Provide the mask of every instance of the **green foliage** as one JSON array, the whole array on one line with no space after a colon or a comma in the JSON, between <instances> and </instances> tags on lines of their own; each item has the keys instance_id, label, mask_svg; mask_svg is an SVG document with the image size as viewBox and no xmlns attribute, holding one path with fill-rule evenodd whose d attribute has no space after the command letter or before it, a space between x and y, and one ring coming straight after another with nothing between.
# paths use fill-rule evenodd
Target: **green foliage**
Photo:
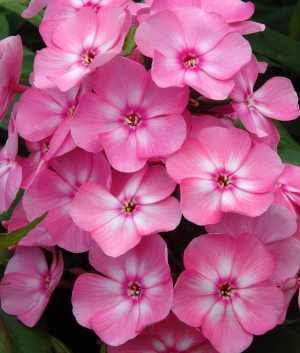
<instances>
[{"instance_id":1,"label":"green foliage","mask_svg":"<svg viewBox=\"0 0 300 353\"><path fill-rule=\"evenodd\" d=\"M40 321L34 328L29 328L21 323L15 316L8 315L0 308L0 353L54 353L51 349L51 345L50 336L47 332L45 325Z\"/></svg>"},{"instance_id":2,"label":"green foliage","mask_svg":"<svg viewBox=\"0 0 300 353\"><path fill-rule=\"evenodd\" d=\"M289 23L289 33L292 38L296 39L299 37L300 33L300 0L299 0L293 11L292 17Z\"/></svg>"},{"instance_id":3,"label":"green foliage","mask_svg":"<svg viewBox=\"0 0 300 353\"><path fill-rule=\"evenodd\" d=\"M104 343L102 343L100 349L100 353L106 353L107 349L106 351L107 345Z\"/></svg>"},{"instance_id":4,"label":"green foliage","mask_svg":"<svg viewBox=\"0 0 300 353\"><path fill-rule=\"evenodd\" d=\"M136 46L134 39L134 37L137 27L133 26L132 26L129 31L125 39L124 44L122 49L127 52L126 53L125 55L128 56L126 57L131 56L130 55L135 48Z\"/></svg>"},{"instance_id":5,"label":"green foliage","mask_svg":"<svg viewBox=\"0 0 300 353\"><path fill-rule=\"evenodd\" d=\"M0 40L1 40L9 36L9 24L6 17L3 13L0 12Z\"/></svg>"},{"instance_id":6,"label":"green foliage","mask_svg":"<svg viewBox=\"0 0 300 353\"><path fill-rule=\"evenodd\" d=\"M18 229L14 231L9 234L0 234L0 250L8 248L8 247L16 244L24 237L28 234L28 232L35 228L46 216L48 212L45 212L43 215L37 218L26 226L22 228Z\"/></svg>"},{"instance_id":7,"label":"green foliage","mask_svg":"<svg viewBox=\"0 0 300 353\"><path fill-rule=\"evenodd\" d=\"M0 5L6 9L11 11L19 15L27 8L28 1L26 0L0 0ZM27 21L37 27L39 27L43 17L43 11L40 12L40 13L35 16L31 18L26 19Z\"/></svg>"},{"instance_id":8,"label":"green foliage","mask_svg":"<svg viewBox=\"0 0 300 353\"><path fill-rule=\"evenodd\" d=\"M63 342L56 338L52 336L50 340L52 345L52 352L55 353L72 353L72 352Z\"/></svg>"}]
</instances>

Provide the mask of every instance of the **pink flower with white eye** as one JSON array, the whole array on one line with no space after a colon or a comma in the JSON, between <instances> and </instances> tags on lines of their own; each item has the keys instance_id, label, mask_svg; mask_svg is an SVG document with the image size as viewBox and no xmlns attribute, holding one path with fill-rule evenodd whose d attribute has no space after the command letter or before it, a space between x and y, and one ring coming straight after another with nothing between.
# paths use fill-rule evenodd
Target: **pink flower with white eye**
<instances>
[{"instance_id":1,"label":"pink flower with white eye","mask_svg":"<svg viewBox=\"0 0 300 353\"><path fill-rule=\"evenodd\" d=\"M146 166L137 172L129 174L114 172L112 178L112 184L110 193L100 185L93 183L85 183L80 189L72 204L71 212L70 213L75 223L84 230L91 232L91 236L97 243L106 255L115 257L121 255L138 244L144 236L150 235L157 232L169 231L175 229L180 222L181 216L179 201L173 197L169 196L175 189L176 184L167 174L165 167L161 165L156 165Z\"/></svg>"},{"instance_id":2,"label":"pink flower with white eye","mask_svg":"<svg viewBox=\"0 0 300 353\"><path fill-rule=\"evenodd\" d=\"M299 211L300 201L300 195L299 197L300 189L299 183L300 177L300 167L290 164L286 164L283 172L280 176L276 185L273 190L274 196L274 202L283 206L287 208L294 216L294 217L298 217L300 213Z\"/></svg>"},{"instance_id":3,"label":"pink flower with white eye","mask_svg":"<svg viewBox=\"0 0 300 353\"><path fill-rule=\"evenodd\" d=\"M253 15L254 11L254 7L253 3L249 2L246 3L240 0L192 0L156 0L152 3L150 14L152 15L160 11L167 10L171 10L173 11L179 8L188 7L200 8L208 12L213 12L222 16L229 25L229 33L238 33L243 35L265 30L265 26L262 24L250 21L245 21Z\"/></svg>"},{"instance_id":4,"label":"pink flower with white eye","mask_svg":"<svg viewBox=\"0 0 300 353\"><path fill-rule=\"evenodd\" d=\"M255 217L267 210L273 200L272 190L276 183L283 168L281 161L276 152L264 145L258 145L252 148L252 140L246 131L234 128L208 127L199 132L196 138L190 138L185 141L181 148L169 157L166 164L168 173L176 182L180 183L181 195L181 208L184 216L189 220L199 225L212 224L220 221L223 212L234 212Z\"/></svg>"},{"instance_id":5,"label":"pink flower with white eye","mask_svg":"<svg viewBox=\"0 0 300 353\"><path fill-rule=\"evenodd\" d=\"M207 341L201 332L198 328L189 326L182 322L171 312L165 319L148 327L134 339L128 341L122 345L114 347L115 346L107 346L107 353L142 353L146 352L157 353L166 353L170 352L183 353L217 353L208 340Z\"/></svg>"},{"instance_id":6,"label":"pink flower with white eye","mask_svg":"<svg viewBox=\"0 0 300 353\"><path fill-rule=\"evenodd\" d=\"M236 238L240 235L246 233L256 236L272 254L276 262L276 271L267 279L272 283L278 286L282 285L285 281L293 276L298 270L300 266L300 241L292 236L295 232L297 228L296 221L291 213L285 208L276 204L272 204L267 211L258 217L250 217L233 213L229 213L223 214L221 221L213 225L206 225L206 230L211 233L223 233L228 234Z\"/></svg>"},{"instance_id":7,"label":"pink flower with white eye","mask_svg":"<svg viewBox=\"0 0 300 353\"><path fill-rule=\"evenodd\" d=\"M24 18L30 18L34 16L40 12L41 10L47 6L50 0L31 0L26 10L23 11L21 15Z\"/></svg>"},{"instance_id":8,"label":"pink flower with white eye","mask_svg":"<svg viewBox=\"0 0 300 353\"><path fill-rule=\"evenodd\" d=\"M53 291L56 287L61 277L63 270L63 261L61 251L57 257L54 247L49 249L53 256L53 260L49 269L46 258L41 248L35 247L17 246L15 253L11 260L9 261L5 271L4 276L1 281L0 289L1 307L8 314L17 316L19 320L27 326L33 327L41 317L49 301Z\"/></svg>"},{"instance_id":9,"label":"pink flower with white eye","mask_svg":"<svg viewBox=\"0 0 300 353\"><path fill-rule=\"evenodd\" d=\"M41 50L36 54L34 65L34 85L38 88L48 88L57 87L62 91L66 91L82 82L84 78L93 73L97 67L105 64L121 52L125 36L129 30L128 21L129 14L120 8L114 7L104 7L97 13L91 8L83 8L74 16L66 20L56 28L52 39L55 45Z\"/></svg>"},{"instance_id":10,"label":"pink flower with white eye","mask_svg":"<svg viewBox=\"0 0 300 353\"><path fill-rule=\"evenodd\" d=\"M15 36L8 37L0 41L0 122L2 121L5 115L6 111L12 102L14 98L16 92L24 92L18 90L18 84L20 77L22 67L23 53L23 48L21 39L19 35Z\"/></svg>"},{"instance_id":11,"label":"pink flower with white eye","mask_svg":"<svg viewBox=\"0 0 300 353\"><path fill-rule=\"evenodd\" d=\"M239 353L246 349L251 343L254 335L261 335L275 327L283 306L283 295L279 288L265 280L274 272L276 266L273 256L255 236L244 234L235 239L228 234L205 234L193 240L188 246L184 254L184 263L186 270L179 277L175 286L172 310L180 320L192 326L197 327L201 326L202 333L220 353Z\"/></svg>"},{"instance_id":12,"label":"pink flower with white eye","mask_svg":"<svg viewBox=\"0 0 300 353\"><path fill-rule=\"evenodd\" d=\"M47 149L47 154L44 155L44 161L61 155L70 151L76 147L71 135L70 128L74 113L79 103L82 96L86 93L91 91L91 81L89 76L82 84L74 87L66 92L62 92L57 88L53 88L42 90L34 87L27 90L20 99L17 106L17 115L16 122L17 130L23 138L32 142L37 142L47 138L51 137L50 143ZM32 126L36 127L33 130Z\"/></svg>"},{"instance_id":13,"label":"pink flower with white eye","mask_svg":"<svg viewBox=\"0 0 300 353\"><path fill-rule=\"evenodd\" d=\"M201 9L188 7L178 9L173 12L168 10L158 12L149 18L138 27L135 37L136 42L140 50L144 55L153 58L152 77L155 83L160 87L168 87L172 86L181 87L189 85L201 94L212 99L225 99L233 88L234 82L232 78L251 58L251 48L248 42L241 36L235 33L229 34L229 27L223 17L213 12L206 12Z\"/></svg>"},{"instance_id":14,"label":"pink flower with white eye","mask_svg":"<svg viewBox=\"0 0 300 353\"><path fill-rule=\"evenodd\" d=\"M258 76L259 71L256 59L252 54L251 61L246 65L234 76L235 85L229 96L235 101L232 106L237 113L238 117L249 131L256 134L260 137L266 136L270 132L269 121L268 117L278 120L287 121L295 119L299 116L298 98L290 80L283 77L274 77L269 80L260 88L253 93L253 88Z\"/></svg>"},{"instance_id":15,"label":"pink flower with white eye","mask_svg":"<svg viewBox=\"0 0 300 353\"><path fill-rule=\"evenodd\" d=\"M122 172L134 172L141 169L146 163L149 158L170 154L177 150L182 144L186 136L186 125L182 113L187 105L189 92L187 87L181 88L172 87L163 89L157 86L153 81L149 72L140 64L122 57L118 57L96 71L93 77L92 87L96 94L89 93L82 97L72 123L71 132L77 145L91 152L97 152L103 148L112 167Z\"/></svg>"},{"instance_id":16,"label":"pink flower with white eye","mask_svg":"<svg viewBox=\"0 0 300 353\"><path fill-rule=\"evenodd\" d=\"M94 241L89 253L89 261L94 268L104 276L92 273L84 274L78 277L75 283L72 296L73 313L79 324L95 331L102 340L111 345L119 345L136 336L147 326L165 318L170 310L173 297L173 286L167 259L167 246L157 233L149 237L143 238L137 246L118 258L113 258L104 254Z\"/></svg>"},{"instance_id":17,"label":"pink flower with white eye","mask_svg":"<svg viewBox=\"0 0 300 353\"><path fill-rule=\"evenodd\" d=\"M55 30L61 23L67 19L76 15L79 10L85 7L89 7L93 9L96 13L100 11L101 8L110 6L119 7L124 9L127 5L129 1L127 0L79 0L81 1L73 0L51 0L44 14L42 23L39 28L40 33L45 43L49 46L53 45L52 37Z\"/></svg>"},{"instance_id":18,"label":"pink flower with white eye","mask_svg":"<svg viewBox=\"0 0 300 353\"><path fill-rule=\"evenodd\" d=\"M37 175L24 194L23 205L29 220L33 220L44 212L49 211L46 218L44 219L43 224L57 245L69 251L77 253L89 250L91 239L89 233L82 230L74 223L70 215L71 204L81 185L88 181L97 182L104 188L108 188L110 181L110 167L108 162L105 158L102 153L93 154L85 151L79 148L75 149L61 156L54 158L49 161L49 165L52 169L43 170Z\"/></svg>"}]
</instances>

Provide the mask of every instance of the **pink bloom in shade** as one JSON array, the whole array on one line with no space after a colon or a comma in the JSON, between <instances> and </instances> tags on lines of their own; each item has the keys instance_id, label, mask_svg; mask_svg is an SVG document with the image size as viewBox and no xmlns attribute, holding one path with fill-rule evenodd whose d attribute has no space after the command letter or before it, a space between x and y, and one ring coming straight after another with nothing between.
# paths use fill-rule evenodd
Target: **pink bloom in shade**
<instances>
[{"instance_id":1,"label":"pink bloom in shade","mask_svg":"<svg viewBox=\"0 0 300 353\"><path fill-rule=\"evenodd\" d=\"M163 89L158 87L153 81L149 72L140 64L122 57L118 57L96 71L93 77L92 86L96 94L89 93L82 97L71 126L71 133L77 145L89 151L94 152L101 150L103 146L109 161L113 168L123 172L134 172L141 169L146 163L149 158L170 154L177 150L182 144L186 136L186 124L181 114L187 105L189 92L187 87L183 88L172 87Z\"/></svg>"},{"instance_id":2,"label":"pink bloom in shade","mask_svg":"<svg viewBox=\"0 0 300 353\"><path fill-rule=\"evenodd\" d=\"M91 81L89 76L81 85L76 86L65 92L61 92L58 88L54 88L42 90L34 87L25 92L20 99L17 106L17 117L16 122L17 130L24 139L35 142L51 137L50 143L47 149L47 154L43 156L45 160L56 157L70 151L77 146L71 137L70 128L74 113L82 96L86 93L91 91ZM33 125L35 128L31 129Z\"/></svg>"},{"instance_id":3,"label":"pink bloom in shade","mask_svg":"<svg viewBox=\"0 0 300 353\"><path fill-rule=\"evenodd\" d=\"M180 320L194 327L201 327L203 334L220 353L239 353L246 349L251 343L254 335L261 335L275 327L283 306L283 295L279 288L266 281L274 271L276 266L274 258L266 248L259 241L256 237L246 234L241 235L235 239L228 234L205 234L193 240L188 246L184 254L184 263L186 270L179 277L175 286L172 310Z\"/></svg>"},{"instance_id":4,"label":"pink bloom in shade","mask_svg":"<svg viewBox=\"0 0 300 353\"><path fill-rule=\"evenodd\" d=\"M250 19L254 12L254 5L250 2L245 3L240 0L192 0L154 0L150 13L153 14L163 10L170 10L174 11L179 8L190 7L200 8L208 12L215 12L223 17L229 25L229 33L235 32L243 35L265 30L265 26L259 23L244 20Z\"/></svg>"},{"instance_id":5,"label":"pink bloom in shade","mask_svg":"<svg viewBox=\"0 0 300 353\"><path fill-rule=\"evenodd\" d=\"M15 198L20 187L22 180L22 168L20 164L16 161L18 146L18 134L16 130L11 133L4 147L0 151L0 196L1 194L0 203L0 214L8 210L11 204Z\"/></svg>"},{"instance_id":6,"label":"pink bloom in shade","mask_svg":"<svg viewBox=\"0 0 300 353\"><path fill-rule=\"evenodd\" d=\"M111 345L119 345L135 337L147 326L165 318L170 310L173 297L173 286L167 259L167 248L165 243L158 234L154 234L150 237L143 238L137 246L118 258L113 258L104 254L94 241L89 252L89 260L92 266L104 276L89 273L79 276L75 283L72 298L73 312L78 323L85 327L92 329L105 342Z\"/></svg>"},{"instance_id":7,"label":"pink bloom in shade","mask_svg":"<svg viewBox=\"0 0 300 353\"><path fill-rule=\"evenodd\" d=\"M30 18L34 16L40 12L41 10L47 6L50 0L31 0L29 4L27 9L22 12L21 16L24 18Z\"/></svg>"},{"instance_id":8,"label":"pink bloom in shade","mask_svg":"<svg viewBox=\"0 0 300 353\"><path fill-rule=\"evenodd\" d=\"M300 310L300 267L299 269L295 276L286 280L284 284L280 287L284 295L284 306L281 314L278 320L278 324L282 324L284 322L287 311L290 303L294 295L296 294L297 290L299 290L298 297L298 306Z\"/></svg>"},{"instance_id":9,"label":"pink bloom in shade","mask_svg":"<svg viewBox=\"0 0 300 353\"><path fill-rule=\"evenodd\" d=\"M39 246L50 247L56 245L49 233L43 225L45 220L40 223L23 238L18 242L18 245L31 246ZM12 214L11 219L7 222L8 230L8 234L15 230L24 227L30 223L24 210L23 205L22 198L15 208Z\"/></svg>"},{"instance_id":10,"label":"pink bloom in shade","mask_svg":"<svg viewBox=\"0 0 300 353\"><path fill-rule=\"evenodd\" d=\"M274 77L269 80L260 88L257 91L253 92L254 85L258 76L258 67L256 59L253 54L251 61L240 70L234 77L235 83L234 89L231 91L230 96L235 102L232 106L237 113L244 126L251 132L256 134L260 137L264 137L268 134L270 129L268 126L269 121L268 118L285 121L296 119L299 115L298 98L290 80L283 77Z\"/></svg>"},{"instance_id":11,"label":"pink bloom in shade","mask_svg":"<svg viewBox=\"0 0 300 353\"><path fill-rule=\"evenodd\" d=\"M17 246L16 250L14 255L8 264L1 282L0 289L1 306L6 313L17 316L22 323L30 327L34 326L40 318L44 311L49 301L53 291L56 287L61 277L63 270L63 260L60 250L58 258L54 248L49 248L53 256L53 260L49 269L46 258L40 247L33 247Z\"/></svg>"},{"instance_id":12,"label":"pink bloom in shade","mask_svg":"<svg viewBox=\"0 0 300 353\"><path fill-rule=\"evenodd\" d=\"M97 13L91 8L83 8L74 16L66 20L55 29L52 39L55 44L50 47L43 49L37 53L34 64L34 85L39 88L51 88L56 86L62 91L66 91L82 82L84 78L93 73L97 67L105 64L121 52L125 36L129 29L128 23L129 14L117 7L104 7Z\"/></svg>"},{"instance_id":13,"label":"pink bloom in shade","mask_svg":"<svg viewBox=\"0 0 300 353\"><path fill-rule=\"evenodd\" d=\"M81 187L72 204L71 215L75 223L84 230L91 232L91 236L97 243L106 255L115 257L121 255L138 244L144 236L159 232L174 230L179 223L181 218L180 206L178 200L169 196L175 189L175 182L167 175L165 167L161 165L155 165L148 167L147 165L136 173L124 174L117 172L113 174L111 192L108 192L103 186L93 183L86 183Z\"/></svg>"},{"instance_id":14,"label":"pink bloom in shade","mask_svg":"<svg viewBox=\"0 0 300 353\"><path fill-rule=\"evenodd\" d=\"M299 211L300 201L300 187L299 183L300 177L300 167L290 164L286 164L283 172L280 176L276 185L273 190L274 196L274 202L283 206L287 208L294 216L294 217L298 217L300 213Z\"/></svg>"},{"instance_id":15,"label":"pink bloom in shade","mask_svg":"<svg viewBox=\"0 0 300 353\"><path fill-rule=\"evenodd\" d=\"M7 109L13 101L15 95L15 91L14 86L18 84L21 72L23 57L23 50L21 38L17 35L6 38L0 41L0 122L2 121L5 115Z\"/></svg>"},{"instance_id":16,"label":"pink bloom in shade","mask_svg":"<svg viewBox=\"0 0 300 353\"><path fill-rule=\"evenodd\" d=\"M208 340L207 341L201 332L198 328L189 326L180 321L172 312L165 319L148 327L134 339L127 342L120 346L107 346L107 353L143 353L147 352L152 353L167 353L171 352L182 353L217 353Z\"/></svg>"},{"instance_id":17,"label":"pink bloom in shade","mask_svg":"<svg viewBox=\"0 0 300 353\"><path fill-rule=\"evenodd\" d=\"M127 0L63 0L51 0L44 14L42 23L41 24L39 30L42 37L47 46L51 46L55 43L52 40L53 34L55 30L61 23L67 19L76 15L79 10L85 7L89 7L93 9L96 13L100 11L101 8L111 6L125 8L129 1Z\"/></svg>"},{"instance_id":18,"label":"pink bloom in shade","mask_svg":"<svg viewBox=\"0 0 300 353\"><path fill-rule=\"evenodd\" d=\"M89 233L82 230L74 223L70 215L71 204L78 190L82 184L88 181L97 182L104 188L109 187L110 177L110 167L108 162L101 153L93 154L77 148L72 151L61 156L51 159L49 163L52 170L43 170L37 175L24 194L23 203L28 219L32 220L49 210L48 216L44 219L43 224L57 245L69 251L77 253L89 250L91 238Z\"/></svg>"},{"instance_id":19,"label":"pink bloom in shade","mask_svg":"<svg viewBox=\"0 0 300 353\"><path fill-rule=\"evenodd\" d=\"M241 234L247 233L256 236L272 254L276 262L276 271L267 279L271 282L278 286L282 285L287 279L292 277L298 270L300 266L300 241L291 236L295 233L297 226L296 221L289 211L280 205L272 204L266 212L255 218L231 213L223 214L221 221L213 225L206 225L206 231L213 233L223 233L228 234L236 238Z\"/></svg>"},{"instance_id":20,"label":"pink bloom in shade","mask_svg":"<svg viewBox=\"0 0 300 353\"><path fill-rule=\"evenodd\" d=\"M283 168L281 161L277 154L267 146L259 145L252 147L252 141L247 132L234 128L208 127L199 132L196 138L190 138L186 140L180 149L169 157L166 164L168 173L176 182L180 183L181 193L181 208L184 216L189 220L200 225L217 223L221 220L222 212L234 212L254 217L258 216L267 210L274 198L271 191L274 187Z\"/></svg>"},{"instance_id":21,"label":"pink bloom in shade","mask_svg":"<svg viewBox=\"0 0 300 353\"><path fill-rule=\"evenodd\" d=\"M212 99L225 99L233 88L234 82L232 78L251 58L251 48L248 42L241 36L235 33L229 34L229 27L225 20L220 15L195 8L188 7L178 9L173 12L168 10L157 13L150 17L138 27L135 37L136 42L143 55L153 58L152 77L155 83L161 87L180 86L189 85L201 94ZM219 64L222 59L222 65Z\"/></svg>"}]
</instances>

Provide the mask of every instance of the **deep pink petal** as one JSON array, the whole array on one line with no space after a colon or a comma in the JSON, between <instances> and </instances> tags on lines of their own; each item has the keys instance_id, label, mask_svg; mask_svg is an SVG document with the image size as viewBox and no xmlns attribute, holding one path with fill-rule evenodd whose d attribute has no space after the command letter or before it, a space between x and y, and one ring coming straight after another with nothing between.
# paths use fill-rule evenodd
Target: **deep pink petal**
<instances>
[{"instance_id":1,"label":"deep pink petal","mask_svg":"<svg viewBox=\"0 0 300 353\"><path fill-rule=\"evenodd\" d=\"M286 281L281 287L280 289L281 289L284 295L284 305L280 316L278 319L278 324L282 324L284 321L290 302L295 294L299 288L299 282L297 277L295 278L291 278Z\"/></svg>"}]
</instances>

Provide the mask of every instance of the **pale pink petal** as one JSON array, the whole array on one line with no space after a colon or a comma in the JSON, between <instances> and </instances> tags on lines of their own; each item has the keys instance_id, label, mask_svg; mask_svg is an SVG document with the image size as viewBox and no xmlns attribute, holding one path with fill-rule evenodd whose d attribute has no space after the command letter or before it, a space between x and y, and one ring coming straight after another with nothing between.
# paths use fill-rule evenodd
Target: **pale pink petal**
<instances>
[{"instance_id":1,"label":"pale pink petal","mask_svg":"<svg viewBox=\"0 0 300 353\"><path fill-rule=\"evenodd\" d=\"M109 278L90 273L86 273L79 276L75 282L72 297L73 313L79 324L88 328L91 328L90 318L96 313L111 307L123 301L124 297L122 294L124 290L123 285Z\"/></svg>"},{"instance_id":2,"label":"pale pink petal","mask_svg":"<svg viewBox=\"0 0 300 353\"><path fill-rule=\"evenodd\" d=\"M187 270L194 271L206 277L210 281L217 285L221 284L219 282L230 278L236 255L236 244L234 238L226 234L209 234L193 239L185 251L184 256L184 265Z\"/></svg>"},{"instance_id":3,"label":"pale pink petal","mask_svg":"<svg viewBox=\"0 0 300 353\"><path fill-rule=\"evenodd\" d=\"M212 295L217 292L219 288L205 277L195 272L183 271L177 281L174 290L174 296L172 310L177 317L183 322L191 326L198 327L203 324L204 317L211 311L219 297Z\"/></svg>"},{"instance_id":4,"label":"pale pink petal","mask_svg":"<svg viewBox=\"0 0 300 353\"><path fill-rule=\"evenodd\" d=\"M216 167L213 163L209 158L206 150L198 140L194 139L187 139L183 144L180 149L171 155L167 160L166 165L168 174L177 182L180 183L184 178L198 177L204 179L211 180L211 174L216 172Z\"/></svg>"},{"instance_id":5,"label":"pale pink petal","mask_svg":"<svg viewBox=\"0 0 300 353\"><path fill-rule=\"evenodd\" d=\"M215 181L207 180L196 178L188 178L182 180L180 187L181 187L181 207L183 215L189 220L199 225L203 225L211 223L216 223L221 220L222 213L220 209L220 205L221 193L218 189L218 185Z\"/></svg>"},{"instance_id":6,"label":"pale pink petal","mask_svg":"<svg viewBox=\"0 0 300 353\"><path fill-rule=\"evenodd\" d=\"M137 156L140 158L147 158L164 155L168 155L174 152L180 148L186 136L186 125L182 115L171 115L169 116L155 117L142 121L141 125L139 125L136 131L136 142Z\"/></svg>"},{"instance_id":7,"label":"pale pink petal","mask_svg":"<svg viewBox=\"0 0 300 353\"><path fill-rule=\"evenodd\" d=\"M241 22L230 23L229 26L229 33L237 33L241 35L245 35L254 33L264 31L266 27L265 26L264 24L256 23L258 22L248 21L243 21Z\"/></svg>"},{"instance_id":8,"label":"pale pink petal","mask_svg":"<svg viewBox=\"0 0 300 353\"><path fill-rule=\"evenodd\" d=\"M270 276L268 280L273 283L279 286L283 284L287 279L292 277L296 273L300 267L300 241L292 237L291 238L285 239L271 243L266 246L271 252L276 262L276 271Z\"/></svg>"},{"instance_id":9,"label":"pale pink petal","mask_svg":"<svg viewBox=\"0 0 300 353\"><path fill-rule=\"evenodd\" d=\"M256 284L265 280L275 271L276 267L276 263L270 251L253 235L243 234L236 239L237 253L234 265L232 269L232 279L236 280L236 284L239 289L247 287Z\"/></svg>"},{"instance_id":10,"label":"pale pink petal","mask_svg":"<svg viewBox=\"0 0 300 353\"><path fill-rule=\"evenodd\" d=\"M157 353L157 348L160 349L165 349L165 345L161 342L161 340L152 334L145 332L141 332L138 336L131 340L130 340L119 346L107 346L107 352L110 353L140 353L144 351L148 353Z\"/></svg>"},{"instance_id":11,"label":"pale pink petal","mask_svg":"<svg viewBox=\"0 0 300 353\"><path fill-rule=\"evenodd\" d=\"M283 295L279 288L266 281L265 282L259 283L248 288L239 289L238 294L232 301L232 305L236 316L243 327L246 331L253 334L260 335L270 330L276 326L278 318L283 308Z\"/></svg>"},{"instance_id":12,"label":"pale pink petal","mask_svg":"<svg viewBox=\"0 0 300 353\"><path fill-rule=\"evenodd\" d=\"M165 167L161 165L153 165L147 169L147 171L144 175L143 179L138 188L134 193L134 197L138 204L147 204L157 202L162 200L171 195L175 188L176 184L169 176L166 171Z\"/></svg>"},{"instance_id":13,"label":"pale pink petal","mask_svg":"<svg viewBox=\"0 0 300 353\"><path fill-rule=\"evenodd\" d=\"M28 8L23 11L21 15L24 18L29 18L34 16L40 12L43 8L47 6L49 2L49 0L31 0L28 6Z\"/></svg>"},{"instance_id":14,"label":"pale pink petal","mask_svg":"<svg viewBox=\"0 0 300 353\"><path fill-rule=\"evenodd\" d=\"M251 48L248 42L241 36L237 34L229 34L223 39L210 51L201 56L199 65L205 72L213 77L221 80L225 80L230 78L239 71L240 68L245 64L250 61L251 57ZM220 56L222 59L222 65L219 65Z\"/></svg>"},{"instance_id":15,"label":"pale pink petal","mask_svg":"<svg viewBox=\"0 0 300 353\"><path fill-rule=\"evenodd\" d=\"M282 77L273 77L265 83L262 87L255 91L252 97L253 102L256 109L266 116L276 119L285 121L295 119L299 116L300 112L299 113L298 99L297 95L290 80L286 78Z\"/></svg>"},{"instance_id":16,"label":"pale pink petal","mask_svg":"<svg viewBox=\"0 0 300 353\"><path fill-rule=\"evenodd\" d=\"M137 230L140 235L148 235L152 233L162 232L174 230L180 222L181 218L180 204L178 200L172 197L169 197L157 203L141 205L137 205L137 207L133 214L133 221Z\"/></svg>"},{"instance_id":17,"label":"pale pink petal","mask_svg":"<svg viewBox=\"0 0 300 353\"><path fill-rule=\"evenodd\" d=\"M225 301L221 298L214 306L206 317L206 319L203 323L202 327L202 331L204 335L220 353L239 353L243 351L252 343L253 335L245 330L237 318L230 301Z\"/></svg>"},{"instance_id":18,"label":"pale pink petal","mask_svg":"<svg viewBox=\"0 0 300 353\"><path fill-rule=\"evenodd\" d=\"M283 169L283 166L280 159L276 153L276 152L267 146L262 145L258 145L252 148L243 164L235 173L236 180L234 181L234 185L238 188L245 190L249 192L262 193L270 191L275 185ZM262 160L261 156L265 157Z\"/></svg>"},{"instance_id":19,"label":"pale pink petal","mask_svg":"<svg viewBox=\"0 0 300 353\"><path fill-rule=\"evenodd\" d=\"M176 14L170 11L162 11L150 17L138 27L135 36L135 40L139 48L144 55L154 58L154 49L166 56L176 58L178 52L182 52L187 47L182 34L180 21Z\"/></svg>"}]
</instances>

